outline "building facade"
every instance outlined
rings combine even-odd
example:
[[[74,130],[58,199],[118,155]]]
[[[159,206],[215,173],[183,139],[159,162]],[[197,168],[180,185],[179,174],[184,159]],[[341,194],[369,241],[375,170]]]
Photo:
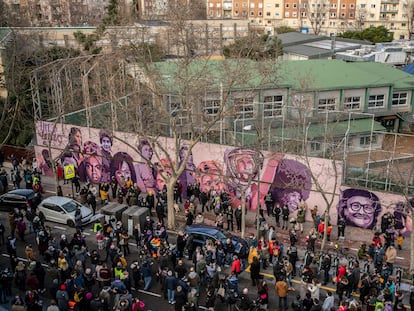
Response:
[[[287,26],[308,33],[328,35],[339,33],[349,30],[358,30],[374,26],[384,26],[394,33],[394,39],[410,39],[408,23],[413,20],[408,17],[413,14],[414,5],[409,5],[410,1],[397,0],[283,0],[207,0],[207,18],[212,19],[227,18],[248,19],[251,24],[273,34],[276,27]]]

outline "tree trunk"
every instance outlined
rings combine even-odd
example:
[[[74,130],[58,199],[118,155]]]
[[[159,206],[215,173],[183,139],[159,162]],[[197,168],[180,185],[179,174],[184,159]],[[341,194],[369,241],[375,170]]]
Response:
[[[174,199],[174,187],[176,183],[176,179],[174,178],[170,178],[170,179],[167,183],[167,225],[168,229],[175,229],[176,223],[175,225],[175,220]]]
[[[241,197],[242,203],[241,201],[242,210],[241,227],[241,238],[243,239],[245,238],[246,222],[246,191],[244,190],[243,189],[241,193]]]
[[[323,238],[321,244],[321,251],[323,251],[325,247],[327,240],[327,234],[329,222],[329,219],[330,207],[327,207],[325,212],[324,215],[324,231]]]

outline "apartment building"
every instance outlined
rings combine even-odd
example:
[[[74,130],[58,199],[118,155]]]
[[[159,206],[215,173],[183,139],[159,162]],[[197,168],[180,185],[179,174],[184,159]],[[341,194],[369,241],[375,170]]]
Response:
[[[405,0],[207,0],[207,19],[229,18],[240,19],[248,19],[251,25],[261,28],[266,32],[273,34],[276,27],[287,26],[308,33],[312,33],[326,35],[343,32],[349,30],[358,30],[372,26],[384,26],[394,32],[394,39],[409,39],[408,26],[408,17],[410,13],[410,7]]]

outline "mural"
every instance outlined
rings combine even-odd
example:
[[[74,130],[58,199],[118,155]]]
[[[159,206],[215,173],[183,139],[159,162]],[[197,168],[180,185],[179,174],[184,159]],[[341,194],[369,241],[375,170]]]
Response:
[[[151,145],[149,139],[128,133],[112,133],[107,130],[77,127],[40,121],[36,123],[37,145],[35,149],[39,169],[44,175],[53,176],[52,162],[59,162],[63,165],[74,164],[81,181],[98,184],[114,177],[122,187],[131,182],[143,192],[161,192],[165,185],[165,178],[171,176],[172,165],[165,152],[171,155],[175,153],[175,144],[168,138],[159,138],[162,142],[164,151],[156,150]],[[323,197],[314,188],[310,172],[301,159],[289,154],[276,153],[272,154],[250,149],[203,143],[199,143],[192,150],[186,164],[186,169],[179,178],[183,199],[187,198],[187,187],[198,183],[200,191],[207,194],[222,195],[227,194],[231,200],[231,205],[235,207],[241,204],[241,194],[245,191],[247,207],[253,210],[259,205],[264,205],[264,197],[270,192],[275,203],[288,206],[293,218],[302,199],[310,206],[318,205],[321,214],[325,209]],[[392,219],[395,228],[400,234],[409,235],[412,229],[411,214],[411,206],[404,205],[405,197],[387,193],[373,192],[363,189],[347,188],[335,189],[334,174],[331,161],[318,158],[310,158],[313,176],[317,176],[318,182],[327,193],[338,193],[330,215],[333,225],[342,216],[348,225],[373,230],[383,231],[382,224],[388,219]],[[183,144],[179,150],[178,160],[181,164],[189,150],[187,145]],[[126,143],[113,137],[121,137]],[[337,180],[343,180],[340,172]],[[310,211],[306,217],[311,220]],[[136,150],[129,146],[136,146]]]
[[[345,220],[346,224],[351,226],[379,231],[384,233],[388,230],[390,224],[399,233],[405,236],[411,235],[412,227],[412,223],[411,219],[412,207],[410,203],[404,204],[405,198],[399,195],[378,192],[376,193],[362,189],[348,188],[340,190],[340,196],[337,208],[337,215]]]

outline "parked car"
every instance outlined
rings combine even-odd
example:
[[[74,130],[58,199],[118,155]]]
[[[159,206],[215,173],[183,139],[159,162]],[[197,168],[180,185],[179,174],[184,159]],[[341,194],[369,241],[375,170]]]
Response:
[[[17,189],[8,192],[0,196],[0,210],[9,212],[14,210],[16,208],[26,210],[28,206],[33,207],[33,203],[35,198],[35,192],[30,189]]]
[[[224,231],[217,227],[205,225],[197,224],[186,227],[185,234],[192,235],[194,246],[203,246],[208,238],[214,241],[221,240],[224,245],[229,237],[230,238],[235,247],[235,251],[241,259],[247,257],[248,251],[249,251],[247,241],[237,236]]]
[[[45,199],[40,203],[38,207],[40,211],[45,215],[46,220],[59,223],[66,224],[69,226],[74,227],[75,225],[75,214],[77,207],[80,207],[81,212],[82,216],[82,223],[85,224],[90,223],[93,215],[93,213],[91,209],[68,197],[52,196]]]

